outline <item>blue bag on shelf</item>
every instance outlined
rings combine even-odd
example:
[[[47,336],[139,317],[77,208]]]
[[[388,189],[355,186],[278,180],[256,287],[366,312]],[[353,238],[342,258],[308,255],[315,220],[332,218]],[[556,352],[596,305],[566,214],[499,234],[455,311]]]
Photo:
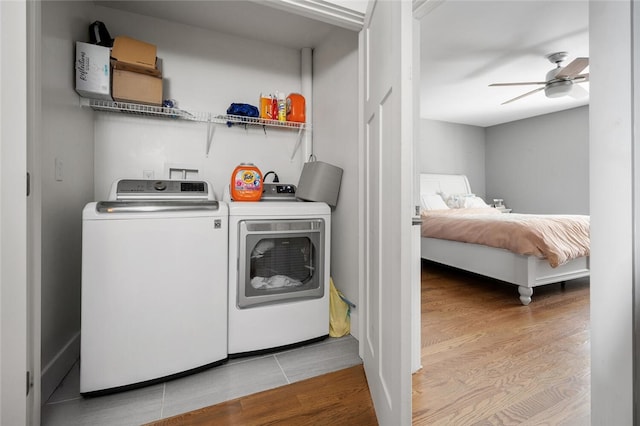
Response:
[[[253,105],[241,103],[232,103],[227,110],[227,114],[230,115],[259,118],[259,109]],[[230,127],[235,123],[227,122],[228,127]]]

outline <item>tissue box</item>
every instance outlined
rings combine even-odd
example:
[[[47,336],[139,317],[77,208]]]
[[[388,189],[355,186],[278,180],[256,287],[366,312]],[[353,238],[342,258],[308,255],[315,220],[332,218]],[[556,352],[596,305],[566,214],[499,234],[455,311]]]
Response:
[[[84,97],[105,100],[112,100],[110,89],[110,48],[82,42],[76,42],[75,79],[75,89],[78,94]]]

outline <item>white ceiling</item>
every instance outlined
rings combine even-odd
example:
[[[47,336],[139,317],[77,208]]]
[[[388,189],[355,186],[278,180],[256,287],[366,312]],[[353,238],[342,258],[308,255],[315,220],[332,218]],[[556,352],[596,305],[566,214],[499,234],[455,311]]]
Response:
[[[489,83],[544,81],[546,73],[554,67],[544,56],[553,52],[564,51],[570,53],[565,64],[577,57],[589,57],[588,32],[588,0],[540,0],[536,1],[508,0],[497,1],[446,0],[421,19],[421,117],[484,127],[588,104],[588,98],[576,99],[567,96],[560,98],[546,98],[543,91],[506,105],[501,103],[540,86],[488,87]],[[587,91],[589,83],[580,83]]]
[[[306,47],[315,47],[334,29],[334,25],[303,15],[306,11],[302,8],[295,13],[288,13],[275,7],[278,3],[265,0],[129,0],[96,0],[95,4],[193,26],[245,38],[258,40],[282,46],[299,49]],[[312,12],[306,15],[314,16]],[[295,9],[292,5],[289,9]]]
[[[484,127],[588,104],[588,97],[578,100],[568,97],[549,99],[541,92],[507,105],[500,103],[533,89],[538,86],[488,87],[491,82],[544,81],[545,73],[554,67],[544,56],[550,53],[566,50],[569,54],[568,62],[577,57],[588,56],[588,0],[431,0],[425,3],[434,6],[421,20],[421,117]],[[309,0],[287,1],[289,10],[299,8],[294,15],[267,5],[276,3],[264,0],[204,1],[154,1],[95,1],[99,4],[239,36],[256,39],[293,48],[313,47],[319,44],[334,27],[331,23],[347,28],[353,27],[349,13],[343,9],[328,11],[337,16],[324,22],[312,18],[315,14],[303,7],[308,5],[326,7],[331,4],[327,1]],[[354,23],[364,9],[362,0],[351,0],[355,11]],[[348,0],[334,1],[349,6]]]

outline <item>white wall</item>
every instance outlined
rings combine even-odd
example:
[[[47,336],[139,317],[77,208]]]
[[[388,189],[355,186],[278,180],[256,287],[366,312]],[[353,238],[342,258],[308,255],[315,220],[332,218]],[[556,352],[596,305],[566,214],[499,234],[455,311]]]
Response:
[[[244,102],[257,105],[260,93],[270,91],[301,92],[301,55],[300,51],[115,10],[97,7],[95,17],[106,24],[112,36],[127,35],[156,44],[169,92],[164,96],[176,99],[181,108],[223,114],[231,102]],[[254,162],[264,173],[275,169],[281,181],[297,184],[303,163],[306,159],[302,147],[291,157],[298,138],[297,132],[275,129],[252,128],[216,126],[210,156],[205,156],[206,124],[183,123],[115,114],[96,113],[95,142],[95,199],[105,199],[110,185],[116,179],[124,177],[143,178],[143,170],[151,170],[157,178],[164,177],[167,164],[181,164],[198,168],[202,177],[212,183],[219,197],[233,170],[241,162]],[[344,169],[340,198],[332,217],[332,275],[336,284],[349,298],[357,302],[357,196],[358,98],[357,33],[337,28],[313,53],[313,117],[309,117],[313,130],[314,152],[318,160],[326,161]],[[357,331],[357,311],[352,318]]]
[[[155,44],[163,64],[165,93],[163,97],[177,100],[179,108],[199,112],[211,112],[214,116],[224,114],[232,102],[247,103],[258,106],[261,92],[301,92],[300,51],[161,20],[102,7],[97,7],[92,18],[104,21],[112,37],[126,35]],[[228,184],[233,170],[240,162],[253,162],[264,173],[275,169],[282,182],[297,184],[302,164],[302,149],[298,150],[294,158],[290,158],[297,140],[297,131],[268,128],[265,130],[259,127],[249,128],[216,126],[209,157],[205,153],[207,126],[202,123],[180,123],[159,119],[126,116],[121,114],[96,113],[95,144],[95,199],[106,199],[111,182],[120,178],[142,178],[144,169],[153,171],[155,178],[167,178],[166,169],[169,164],[185,165],[201,170],[200,177],[211,182],[220,198],[224,187]]]
[[[67,2],[42,2],[42,94],[41,161],[41,247],[41,326],[42,398],[44,402],[79,356],[81,268],[81,212],[84,205],[93,198],[93,124],[90,111],[78,109],[78,98],[74,90],[73,64],[75,57],[75,48],[73,40],[85,38],[89,21],[87,3],[71,1]],[[62,181],[55,180],[54,170],[55,158],[62,162]]]
[[[589,107],[581,107],[486,128],[485,174],[488,199],[503,198],[507,206],[517,212],[525,213],[562,214],[589,214]]]
[[[315,48],[313,53],[314,63],[313,91],[314,95],[314,121],[313,142],[314,152],[318,160],[324,161],[342,168],[343,173],[338,203],[332,214],[332,243],[331,272],[335,285],[351,302],[358,303],[358,199],[358,80],[358,33],[343,30],[336,31],[321,45]],[[351,332],[357,339],[358,323],[358,308],[351,311]]]
[[[467,174],[472,191],[477,195],[485,199],[485,128],[467,125],[422,119],[419,138],[420,142],[418,152],[419,158],[418,163],[419,173]]]
[[[592,161],[589,172],[591,184],[591,348],[591,424],[596,425],[625,425],[638,424],[638,418],[634,423],[633,388],[634,367],[633,350],[633,305],[634,295],[633,268],[634,264],[633,243],[639,236],[633,220],[634,171],[638,166],[637,160],[633,163],[634,143],[634,125],[638,119],[632,108],[632,93],[638,93],[638,71],[632,72],[632,60],[638,49],[631,34],[632,26],[639,27],[638,16],[631,20],[631,7],[638,2],[626,0],[613,2],[591,1],[589,29],[590,37],[590,95],[591,99],[590,124],[590,157]],[[616,200],[612,208],[611,200]]]

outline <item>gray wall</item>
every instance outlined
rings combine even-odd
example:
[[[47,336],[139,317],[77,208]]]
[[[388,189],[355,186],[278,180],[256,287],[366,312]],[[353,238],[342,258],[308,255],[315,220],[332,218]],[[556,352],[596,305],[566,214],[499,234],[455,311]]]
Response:
[[[484,128],[474,126],[422,119],[419,138],[420,142],[418,149],[418,172],[423,173],[466,174],[473,192],[478,196],[485,198],[485,132]]]
[[[525,213],[562,214],[589,214],[589,111],[587,106],[486,128],[485,176],[486,176],[487,199],[503,198],[507,206],[517,212]]]
[[[507,206],[517,212],[551,214],[589,214],[589,107],[582,107],[485,128],[423,119],[421,125],[418,166],[419,172],[457,174],[467,174],[472,190],[491,204],[492,198],[503,198]]]
[[[317,159],[336,165],[344,170],[342,178],[338,203],[332,214],[332,239],[331,272],[336,287],[351,301],[358,303],[358,210],[358,178],[359,174],[358,143],[358,33],[337,29],[328,39],[313,51],[314,71],[313,88],[314,98],[313,147]],[[351,313],[351,333],[358,339],[358,309],[353,309]]]

